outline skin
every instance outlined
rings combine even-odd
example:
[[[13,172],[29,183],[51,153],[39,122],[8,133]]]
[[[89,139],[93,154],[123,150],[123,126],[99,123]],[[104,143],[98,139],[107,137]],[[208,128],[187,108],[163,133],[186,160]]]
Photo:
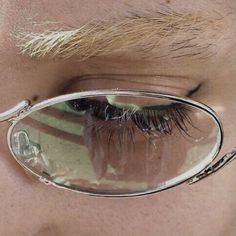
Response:
[[[203,82],[203,87],[192,98],[210,106],[218,113],[224,126],[225,134],[224,145],[220,156],[233,148],[235,144],[236,110],[235,102],[236,96],[236,68],[235,31],[236,5],[235,0],[221,1],[206,0],[202,1],[186,0],[167,1],[172,8],[189,12],[199,11],[205,13],[217,11],[224,15],[225,21],[223,34],[228,35],[228,40],[219,41],[216,50],[220,52],[205,61],[181,59],[177,60],[140,61],[134,56],[125,54],[118,58],[114,55],[90,60],[86,62],[79,62],[75,60],[56,61],[48,60],[36,60],[20,55],[19,50],[15,45],[16,41],[13,35],[19,30],[32,31],[44,30],[48,28],[47,24],[36,24],[47,21],[59,22],[63,26],[70,26],[77,27],[93,19],[101,19],[105,15],[119,17],[124,11],[157,8],[161,6],[162,0],[150,1],[139,0],[127,1],[123,0],[119,1],[66,1],[62,0],[42,1],[14,1],[0,0],[0,69],[1,73],[0,86],[1,101],[0,106],[1,111],[7,110],[23,99],[30,99],[39,102],[51,97],[66,93],[77,91],[82,87],[86,89],[97,87],[96,83],[82,84],[78,79],[71,82],[73,78],[82,76],[88,73],[95,74],[111,73],[116,75],[122,69],[124,73],[141,74],[145,72],[172,76],[167,80],[173,86],[181,82],[174,76],[186,76],[193,85]],[[194,185],[185,184],[161,193],[133,199],[112,199],[96,198],[59,189],[44,185],[30,176],[15,162],[10,153],[6,141],[8,123],[1,123],[0,128],[1,137],[0,144],[0,175],[1,181],[0,190],[0,234],[5,236],[22,235],[59,235],[151,235],[165,235],[230,236],[236,234],[236,190],[235,186],[236,170],[236,163],[231,164],[218,173]],[[166,85],[165,92],[178,93]],[[158,81],[152,89],[158,89]]]

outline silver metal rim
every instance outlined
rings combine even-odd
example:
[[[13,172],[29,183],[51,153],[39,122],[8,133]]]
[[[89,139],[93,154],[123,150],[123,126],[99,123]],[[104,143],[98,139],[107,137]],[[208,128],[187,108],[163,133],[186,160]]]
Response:
[[[48,99],[37,104],[32,106],[29,106],[28,109],[13,120],[11,125],[8,130],[7,137],[8,145],[11,153],[14,158],[25,170],[29,172],[33,175],[39,178],[40,181],[48,185],[52,185],[56,187],[79,193],[88,194],[86,195],[101,197],[128,197],[141,196],[156,193],[168,189],[175,187],[187,181],[195,176],[208,167],[215,159],[219,153],[221,149],[223,141],[223,127],[221,123],[220,119],[213,109],[204,104],[190,99],[167,94],[160,93],[147,91],[129,90],[91,90],[93,91],[80,92],[63,95]],[[138,96],[158,98],[166,98],[173,101],[180,102],[184,103],[204,111],[213,119],[219,131],[216,145],[206,159],[201,162],[195,167],[183,174],[173,179],[167,181],[163,184],[157,188],[141,192],[127,193],[128,194],[118,193],[98,193],[88,192],[71,188],[68,186],[61,185],[44,178],[25,166],[20,162],[12,151],[10,139],[11,139],[11,134],[14,127],[19,121],[33,112],[52,105],[70,100],[75,99],[98,96],[105,96],[107,95],[132,96]]]

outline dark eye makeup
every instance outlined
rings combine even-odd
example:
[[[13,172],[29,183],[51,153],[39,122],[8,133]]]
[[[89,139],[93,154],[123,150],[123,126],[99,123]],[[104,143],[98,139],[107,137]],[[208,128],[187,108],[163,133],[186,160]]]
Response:
[[[116,124],[116,126],[126,125],[131,122],[134,126],[146,134],[158,136],[163,135],[171,134],[173,128],[178,128],[180,132],[187,134],[189,124],[192,125],[192,122],[189,115],[191,111],[189,107],[187,107],[183,104],[179,103],[172,103],[167,105],[151,106],[147,106],[139,107],[139,109],[132,107],[117,107],[107,101],[101,101],[93,99],[84,98],[79,100],[75,99],[67,102],[71,109],[78,112],[85,112],[86,116],[93,118],[94,123],[102,122],[105,128],[105,123],[110,127],[112,122]]]

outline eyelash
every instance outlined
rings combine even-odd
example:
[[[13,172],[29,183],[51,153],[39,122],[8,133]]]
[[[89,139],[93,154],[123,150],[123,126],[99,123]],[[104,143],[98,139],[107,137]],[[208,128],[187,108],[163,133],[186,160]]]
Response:
[[[80,111],[85,111],[87,116],[90,116],[91,121],[91,125],[87,126],[87,128],[93,128],[96,130],[104,131],[102,130],[105,129],[109,130],[108,136],[110,137],[112,133],[120,131],[121,125],[131,130],[129,132],[131,136],[134,131],[134,127],[127,126],[127,124],[130,120],[139,130],[148,135],[152,135],[160,137],[164,135],[172,135],[173,128],[177,128],[182,134],[188,135],[188,125],[194,127],[188,113],[192,111],[182,104],[177,103],[173,103],[169,105],[165,106],[151,107],[146,107],[138,110],[134,108],[119,108],[112,105],[105,101],[100,101],[88,99],[84,99],[82,100],[73,100],[68,102],[70,107],[75,111],[82,112]]]
[[[128,108],[121,108],[110,104],[106,101],[101,101],[89,99],[78,100],[69,101],[69,107],[75,112],[81,112],[85,118],[86,122],[84,130],[84,140],[91,155],[99,164],[97,164],[100,168],[99,173],[96,173],[96,178],[99,179],[103,178],[108,169],[109,163],[119,172],[115,175],[122,175],[123,172],[127,167],[128,160],[138,150],[143,143],[145,146],[146,153],[151,153],[155,152],[157,147],[154,140],[159,139],[172,134],[175,127],[186,139],[186,136],[192,138],[188,133],[189,124],[190,125],[195,128],[192,124],[189,114],[191,113],[191,109],[179,103],[173,103],[167,106],[166,105],[153,107],[143,107],[142,109]],[[110,162],[110,156],[112,156],[115,155],[115,163],[111,164],[114,160]],[[136,136],[138,132],[141,134],[141,143],[137,142],[140,136]]]

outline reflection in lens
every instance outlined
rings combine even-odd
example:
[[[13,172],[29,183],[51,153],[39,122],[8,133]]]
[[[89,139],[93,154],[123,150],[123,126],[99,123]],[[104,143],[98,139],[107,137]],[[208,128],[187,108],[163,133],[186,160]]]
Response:
[[[12,150],[17,160],[27,168],[53,182],[69,188],[93,193],[114,194],[121,194],[138,193],[155,190],[176,182],[198,172],[212,160],[218,143],[219,129],[214,120],[208,113],[203,110],[186,103],[174,101],[167,98],[124,96],[119,96],[108,96],[86,97],[71,100],[55,104],[33,112],[15,124],[12,130],[10,138]]]

